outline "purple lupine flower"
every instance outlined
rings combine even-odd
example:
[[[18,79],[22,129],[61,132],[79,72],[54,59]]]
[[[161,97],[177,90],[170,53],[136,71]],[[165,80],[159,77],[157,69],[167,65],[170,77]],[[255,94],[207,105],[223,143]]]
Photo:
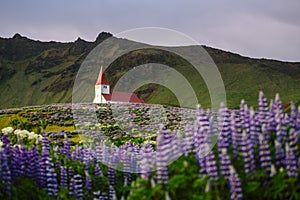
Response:
[[[71,155],[71,157],[73,160],[77,160],[83,162],[84,162],[84,150],[80,147],[77,145]]]
[[[15,183],[17,183],[17,179],[20,175],[22,173],[21,170],[21,152],[18,145],[14,149],[13,154],[12,169],[11,167],[12,174],[12,178]]]
[[[276,138],[275,141],[275,165],[278,169],[279,168],[285,165],[285,152],[283,148],[283,146]]]
[[[116,200],[116,193],[114,188],[112,188],[114,187],[110,185],[109,188],[109,200]]]
[[[68,183],[67,167],[66,166],[61,166],[60,169],[60,187],[64,187],[67,188],[68,184]]]
[[[131,161],[133,154],[132,148],[128,144],[127,142],[125,145],[120,146],[119,150],[120,150],[122,161],[123,159],[123,171],[124,183],[124,187],[128,186],[128,184],[131,180],[131,172],[130,174],[131,168]]]
[[[265,124],[267,123],[268,113],[268,102],[266,97],[265,97],[263,92],[261,90],[259,93],[258,107],[259,117],[259,121],[261,124]]]
[[[103,154],[104,152],[102,147],[103,147],[102,143],[103,145],[102,141],[101,143],[96,145],[95,150],[95,154],[97,162],[102,162],[103,164]]]
[[[170,147],[170,153],[169,162],[175,161],[178,158],[182,155],[184,150],[183,149],[183,139],[179,131],[177,130],[175,130],[173,134],[174,134],[174,136],[170,144],[169,143]]]
[[[212,150],[210,148],[208,144],[206,142],[206,150],[208,153],[205,157],[205,170],[207,173],[211,181],[215,181],[218,180],[218,170],[216,162],[215,157]]]
[[[282,118],[284,114],[281,100],[280,99],[278,92],[275,96],[275,101],[274,99],[272,111],[276,114],[276,113],[280,113],[280,115]]]
[[[108,196],[104,195],[106,196],[103,195],[100,195],[99,200],[109,200]]]
[[[194,126],[194,141],[195,151],[197,162],[200,167],[200,175],[203,176],[206,174],[205,167],[205,161],[204,156],[207,155],[208,152],[206,152],[205,144],[207,143],[207,138],[209,127],[209,123],[208,118],[203,109],[202,109],[199,104],[197,108],[196,118]]]
[[[130,152],[130,158],[129,156],[130,160],[130,169],[133,171],[138,172],[140,171],[139,166],[137,160],[139,160],[139,155],[137,154],[139,154],[141,150],[140,150],[139,146],[132,142],[127,142],[126,145],[127,152]]]
[[[40,156],[38,152],[38,151],[35,146],[32,146],[32,147],[28,153],[29,163],[28,167],[29,171],[28,177],[30,178],[37,183],[38,183],[39,179],[39,174],[40,166],[39,168],[40,162]]]
[[[98,191],[93,191],[93,200],[100,200],[100,197],[101,193],[98,189]]]
[[[297,132],[300,131],[300,107],[299,105],[297,114],[296,119],[296,130]]]
[[[239,117],[236,116],[234,112],[232,112],[231,117],[231,122],[230,126],[232,138],[232,143],[233,153],[235,158],[238,158],[238,152],[241,141],[241,130],[240,121]]]
[[[232,149],[234,157],[237,158],[238,154],[238,136],[239,138],[238,132],[236,128],[236,122],[235,124],[236,119],[235,121],[236,116],[234,112],[231,113],[230,122],[231,137],[232,139]]]
[[[156,151],[156,163],[157,169],[156,174],[156,178],[159,184],[161,184],[166,185],[168,181],[168,164],[167,162],[170,155],[171,148],[170,145],[173,138],[173,137],[170,130],[163,130],[161,127],[161,129],[158,135],[157,134]]]
[[[219,111],[218,122],[219,133],[218,136],[218,149],[227,148],[229,148],[230,143],[231,139],[230,124],[230,115],[231,115],[229,110],[225,105],[224,103],[221,103]]]
[[[258,145],[259,143],[259,135],[260,129],[258,120],[256,119],[256,115],[254,109],[253,111],[253,106],[250,110],[250,137],[251,143],[252,143],[254,147]]]
[[[254,173],[255,169],[255,164],[254,151],[253,146],[249,137],[245,130],[243,133],[243,135],[242,146],[241,151],[243,155],[244,161],[244,169],[245,167],[244,173],[247,175],[253,173]]]
[[[12,180],[16,180],[15,174],[14,173],[16,170],[16,166],[14,164],[14,151],[12,147],[12,145],[10,139],[9,139],[7,134],[4,134],[2,138],[3,145],[4,151],[3,153],[6,155],[6,159],[7,161],[8,167],[10,170],[10,175]],[[0,175],[1,177],[1,172]]]
[[[69,181],[68,189],[70,198],[71,196],[75,196],[73,195],[74,191],[74,180],[72,177]]]
[[[267,140],[265,140],[264,134],[260,134],[259,140],[259,155],[261,168],[264,169],[267,175],[270,176],[271,170],[271,158],[269,145]],[[264,127],[263,128],[264,130]]]
[[[100,168],[98,163],[96,163],[96,165],[94,169],[94,175],[97,176],[103,176],[103,174],[101,168]]]
[[[248,109],[248,106],[245,102],[244,109],[244,121],[243,128],[247,135],[250,135],[250,115],[251,109]]]
[[[222,148],[221,151],[220,155],[219,153],[220,167],[220,172],[222,176],[226,179],[229,179],[230,175],[230,170],[231,162],[229,156],[227,152],[228,151],[227,148]]]
[[[70,192],[70,195],[74,194],[73,193],[73,182],[71,180],[73,179],[74,175],[74,171],[72,167],[70,166],[69,166],[67,174],[68,176],[68,180],[67,178],[68,182],[68,185],[69,183],[68,188]]]
[[[93,163],[93,158],[91,154],[91,152],[89,148],[84,148],[83,151],[83,155],[82,153],[83,157],[83,162],[85,165],[85,170],[88,170],[89,166]]]
[[[289,133],[289,150],[292,151],[293,154],[297,157],[298,157],[299,152],[298,152],[299,132],[296,132],[294,128],[290,128]]]
[[[84,185],[85,191],[91,191],[92,189],[92,181],[90,176],[88,172],[89,171],[85,171],[85,181]]]
[[[25,147],[23,145],[21,148],[20,168],[20,176],[23,177],[27,177],[30,172],[29,171],[29,159],[27,155],[27,151]]]
[[[95,149],[95,154],[97,162],[99,162],[107,164],[109,163],[109,157],[110,159],[109,153],[109,149],[108,145],[106,145],[104,141],[102,141],[98,144],[97,145]]]
[[[3,157],[6,156],[6,155],[3,149],[1,147],[0,149],[0,181],[2,177],[2,173],[3,171],[1,169],[1,165],[3,161],[4,163],[4,159],[7,159]]]
[[[7,157],[4,151],[2,150],[0,150],[0,176],[1,174],[0,181],[2,182],[2,186],[4,189],[3,193],[9,197],[11,196],[11,191],[12,181],[11,172],[9,168],[8,163]]]
[[[4,134],[2,138],[3,145],[4,151],[5,155],[6,154],[8,161],[9,166],[11,167],[11,162],[13,155],[13,150],[11,142],[7,134]]]
[[[268,119],[266,124],[266,128],[267,128],[269,132],[276,132],[277,122],[276,123],[276,119],[275,115],[276,116],[273,112],[269,112],[268,117]]]
[[[62,153],[68,157],[71,158],[71,153],[70,144],[70,140],[66,139],[64,141],[64,145],[63,152]]]
[[[153,165],[154,157],[153,158],[154,153],[153,149],[151,145],[152,144],[146,143],[142,145],[141,152],[141,162],[140,160],[141,177],[144,179],[148,179],[154,167]]]
[[[230,199],[233,200],[239,200],[243,199],[242,191],[242,187],[241,182],[238,176],[238,175],[233,167],[231,165],[230,170],[230,176],[229,180],[230,190]]]
[[[74,176],[71,181],[72,189],[72,191],[70,191],[73,196],[77,199],[82,200],[83,198],[83,185],[82,176],[78,174]]]
[[[244,99],[242,99],[240,105],[239,114],[241,122],[241,125],[244,130],[245,118],[245,106],[246,104]]]
[[[196,119],[195,121],[196,125],[195,129],[197,130],[198,129],[203,128],[204,131],[208,131],[209,129],[209,124],[210,126],[209,122],[208,117],[206,113],[203,108],[199,105],[197,105]]]
[[[183,147],[184,155],[187,156],[188,156],[189,153],[192,152],[193,148],[193,137],[194,133],[193,132],[193,128],[191,126],[187,126],[185,132],[184,139],[183,143],[184,143]]]
[[[46,152],[47,150],[49,153],[50,150],[49,141],[47,137],[43,137],[42,140],[42,150]]]
[[[113,186],[115,185],[115,176],[116,172],[114,168],[115,167],[118,160],[118,153],[116,148],[112,143],[111,150],[111,155],[108,165],[108,169],[107,173],[109,181],[109,184]]]
[[[46,168],[45,175],[46,185],[47,191],[49,196],[56,197],[57,197],[58,191],[57,175],[54,169],[54,165],[51,161],[51,158],[48,159],[49,163],[46,163],[47,167]]]
[[[285,143],[287,139],[287,115],[283,115],[282,117],[282,114],[278,111],[275,117],[276,119],[277,124],[276,129],[276,139],[281,143]]]
[[[45,137],[43,137],[42,142],[42,153],[40,161],[40,175],[39,186],[42,188],[46,188],[47,184],[47,176],[46,178],[47,173],[47,169],[48,169],[51,162],[51,159],[49,155],[50,148],[49,145],[49,140]]]
[[[56,172],[59,174],[60,172],[61,166],[61,162],[59,158],[58,160],[58,156],[59,155],[55,154],[56,158],[55,165],[54,164]]]
[[[297,161],[296,157],[294,153],[290,148],[287,142],[286,147],[286,167],[287,175],[290,177],[297,177],[298,175],[298,170]]]
[[[292,128],[296,129],[297,117],[297,113],[298,115],[297,110],[295,105],[292,101],[290,104],[290,110],[291,108],[289,120],[290,128]]]
[[[259,135],[263,135],[264,140],[268,143],[269,143],[271,138],[270,135],[271,137],[270,131],[266,128],[266,124],[263,124],[261,128],[261,134]]]
[[[300,158],[298,158],[297,165],[300,166]]]
[[[114,168],[115,164],[116,164],[115,160],[116,160],[114,152],[113,151],[109,162],[109,164],[107,170],[107,174],[108,180],[110,185],[115,185],[115,180],[116,172]]]

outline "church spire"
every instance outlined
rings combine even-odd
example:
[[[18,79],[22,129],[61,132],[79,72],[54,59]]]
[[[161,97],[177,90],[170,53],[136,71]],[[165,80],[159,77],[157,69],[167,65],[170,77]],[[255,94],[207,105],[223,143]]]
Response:
[[[95,85],[109,85],[109,83],[106,78],[105,74],[103,70],[103,67],[101,66],[97,81]]]

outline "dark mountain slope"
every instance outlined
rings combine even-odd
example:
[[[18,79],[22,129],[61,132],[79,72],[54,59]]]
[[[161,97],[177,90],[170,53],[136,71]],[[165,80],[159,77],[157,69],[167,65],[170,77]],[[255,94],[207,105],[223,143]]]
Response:
[[[15,107],[29,105],[46,104],[71,101],[72,89],[75,77],[81,64],[91,50],[100,43],[113,35],[103,32],[97,38],[94,42],[85,41],[79,38],[74,42],[65,43],[57,42],[44,42],[32,40],[17,34],[12,39],[0,38],[0,90],[1,94],[0,103],[0,108]],[[263,59],[253,59],[236,54],[204,46],[217,65],[222,76],[225,85],[227,96],[227,102],[230,107],[237,107],[241,98],[243,98],[251,105],[255,105],[257,100],[258,91],[263,90],[269,98],[273,98],[275,93],[279,92],[283,101],[288,104],[290,100],[297,102],[300,100],[300,63],[294,63]],[[185,76],[191,84],[195,91],[201,104],[205,106],[210,106],[210,101],[208,91],[204,82],[195,78],[195,72],[189,65],[187,61],[169,52],[158,50],[150,46],[147,50],[138,50],[127,54],[114,61],[109,67],[107,72],[110,82],[114,85],[121,76],[127,71],[135,66],[148,63],[160,63],[173,67]],[[148,102],[172,104],[177,101],[174,96],[167,88],[153,84],[149,84],[139,89],[137,93]],[[194,51],[195,46],[189,47],[176,47],[182,48],[186,51]],[[126,45],[134,45],[139,44],[132,41],[127,41]],[[127,47],[113,46],[114,49],[123,48]]]

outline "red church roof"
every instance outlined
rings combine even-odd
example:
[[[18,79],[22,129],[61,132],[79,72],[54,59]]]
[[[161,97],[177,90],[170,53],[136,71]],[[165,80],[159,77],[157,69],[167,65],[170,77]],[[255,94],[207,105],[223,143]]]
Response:
[[[134,93],[121,92],[117,91],[113,91],[113,93],[107,94],[103,94],[103,97],[108,101],[124,102],[137,103],[144,103],[144,101],[138,98],[136,94]]]
[[[101,65],[99,76],[98,74],[98,78],[97,81],[95,85],[101,85],[101,84],[105,85],[109,85],[109,83],[106,78],[105,73],[104,74],[103,69]]]
[[[117,91],[113,91],[113,93],[107,94],[102,94],[102,96],[108,101],[124,102],[139,103],[144,103],[144,101],[138,98],[136,94],[134,93],[121,92]],[[105,74],[103,70],[103,67],[101,66],[99,75],[97,80],[96,85],[110,85],[106,78]]]

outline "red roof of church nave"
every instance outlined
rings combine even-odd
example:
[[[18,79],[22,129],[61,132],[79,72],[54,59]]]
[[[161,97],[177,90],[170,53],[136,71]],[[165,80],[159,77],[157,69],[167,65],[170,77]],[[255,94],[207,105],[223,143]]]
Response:
[[[113,91],[113,93],[107,94],[102,94],[106,101],[112,101],[123,102],[140,103],[144,103],[144,101],[138,98],[136,94],[134,93],[130,93],[117,91]],[[103,69],[103,67],[101,66],[99,75],[97,80],[96,85],[109,85],[109,82],[108,82],[104,72]]]
[[[144,101],[138,98],[136,94],[134,93],[130,93],[117,91],[113,91],[113,93],[107,94],[103,94],[103,97],[108,101],[124,102],[137,103],[144,103]]]

